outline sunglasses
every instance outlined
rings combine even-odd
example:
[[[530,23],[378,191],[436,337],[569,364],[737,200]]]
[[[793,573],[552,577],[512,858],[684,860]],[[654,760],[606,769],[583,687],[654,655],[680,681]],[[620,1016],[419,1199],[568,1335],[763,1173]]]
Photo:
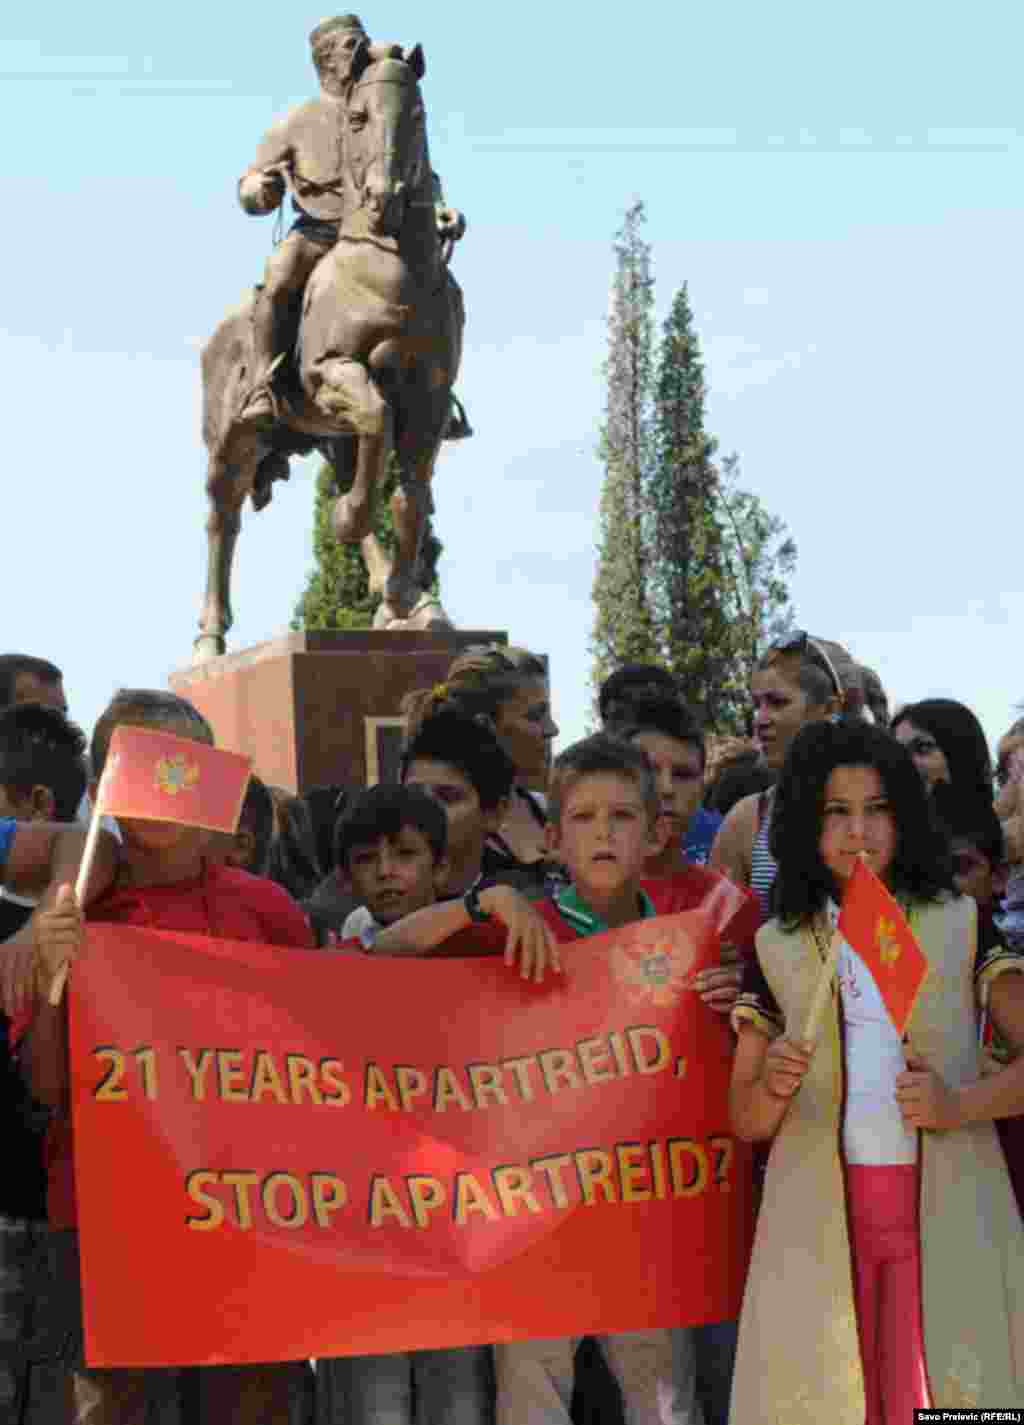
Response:
[[[844,697],[844,691],[834,665],[825,650],[805,631],[796,632],[783,642],[775,645],[772,651],[781,654],[789,654],[796,653],[814,663],[830,677],[834,695],[842,701]]]
[[[904,744],[911,755],[915,757],[926,757],[939,750],[939,745],[934,739],[924,736],[916,736]]]

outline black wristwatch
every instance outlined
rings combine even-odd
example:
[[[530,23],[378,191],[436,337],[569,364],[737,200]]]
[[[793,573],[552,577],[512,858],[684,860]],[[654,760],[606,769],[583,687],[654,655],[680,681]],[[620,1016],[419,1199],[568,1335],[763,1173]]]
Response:
[[[481,887],[478,883],[470,888],[464,895],[462,899],[464,907],[471,921],[476,924],[487,923],[492,919],[492,915],[480,906],[479,895]]]

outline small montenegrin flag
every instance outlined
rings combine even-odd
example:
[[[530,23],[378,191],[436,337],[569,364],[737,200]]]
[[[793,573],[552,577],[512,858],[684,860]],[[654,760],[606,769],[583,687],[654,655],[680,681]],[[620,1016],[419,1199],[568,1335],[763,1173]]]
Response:
[[[120,725],[114,729],[97,795],[95,814],[183,824],[234,834],[250,776],[251,758],[154,729]]]
[[[913,933],[902,909],[882,882],[860,859],[845,889],[838,927],[840,932],[852,949],[858,953],[872,974],[898,1032],[903,1037],[917,994],[928,970],[928,962]]]

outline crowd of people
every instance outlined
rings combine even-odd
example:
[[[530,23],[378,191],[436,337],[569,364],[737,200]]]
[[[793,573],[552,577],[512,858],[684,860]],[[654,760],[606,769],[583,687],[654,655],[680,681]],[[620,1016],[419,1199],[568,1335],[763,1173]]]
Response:
[[[234,836],[137,819],[106,828],[80,905],[73,891],[91,802],[116,726],[147,726],[213,745],[217,732],[190,703],[164,690],[120,689],[87,738],[69,718],[60,669],[39,657],[0,656],[0,982],[4,1010],[0,1048],[0,1422],[31,1425],[531,1425],[759,1425],[762,1421],[908,1425],[915,1407],[1024,1407],[1024,1055],[1024,719],[1007,728],[993,765],[982,728],[965,704],[933,698],[890,712],[881,682],[837,644],[798,633],[765,652],[751,681],[749,737],[710,737],[664,668],[632,664],[616,669],[599,690],[600,731],[551,756],[555,726],[544,659],[499,645],[460,653],[442,682],[405,699],[406,739],[397,782],[364,788],[338,783],[297,797],[252,777]],[[563,945],[651,917],[713,905],[720,954],[694,983],[705,1011],[730,1023],[735,1046],[729,1106],[734,1135],[759,1146],[754,1247],[739,1319],[664,1330],[265,1365],[92,1370],[84,1359],[64,1004],[51,1005],[53,984],[86,948],[88,921],[111,921],[338,955],[503,957],[509,971],[536,983],[563,972]],[[903,1039],[868,968],[837,927],[844,888],[863,860],[901,903],[930,968]],[[817,1044],[800,1037],[821,966],[839,936],[835,991]]]

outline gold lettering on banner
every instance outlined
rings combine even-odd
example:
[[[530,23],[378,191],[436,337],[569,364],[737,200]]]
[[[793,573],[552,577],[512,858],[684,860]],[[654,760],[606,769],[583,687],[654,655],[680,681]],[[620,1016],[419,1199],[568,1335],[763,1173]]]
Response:
[[[225,1216],[224,1209],[220,1199],[205,1191],[208,1186],[214,1186],[219,1180],[219,1174],[208,1170],[199,1170],[189,1174],[186,1180],[186,1189],[190,1197],[198,1204],[206,1209],[206,1217],[185,1216],[186,1225],[194,1230],[205,1231],[213,1230],[222,1226]]]
[[[435,1070],[433,1106],[435,1112],[445,1112],[451,1104],[456,1104],[464,1111],[472,1111],[473,1105],[459,1083],[454,1071],[450,1067],[442,1066]]]
[[[442,1207],[446,1200],[446,1193],[443,1185],[438,1178],[427,1175],[412,1175],[407,1178],[407,1186],[414,1219],[418,1228],[426,1228],[430,1221],[430,1213]]]
[[[206,1090],[206,1078],[207,1072],[213,1060],[213,1050],[205,1047],[199,1051],[198,1062],[193,1056],[192,1051],[187,1048],[178,1048],[178,1054],[184,1065],[189,1076],[192,1099],[196,1102],[205,1102]]]
[[[695,1196],[705,1190],[708,1184],[710,1173],[709,1157],[704,1147],[692,1139],[673,1139],[668,1142],[670,1173],[674,1196],[684,1198]],[[692,1161],[692,1172],[686,1170],[683,1159],[688,1156]]]
[[[287,1104],[290,1100],[282,1081],[272,1054],[266,1051],[257,1051],[255,1058],[249,1094],[250,1102],[260,1102],[266,1093],[278,1103]]]
[[[466,1226],[471,1213],[477,1213],[489,1222],[499,1221],[499,1213],[475,1175],[470,1173],[457,1173],[455,1181],[455,1191],[453,1207],[453,1220],[457,1226]]]
[[[110,1067],[103,1078],[93,1091],[93,1097],[98,1102],[119,1102],[128,1099],[127,1089],[122,1086],[125,1069],[125,1054],[117,1047],[103,1047],[94,1050],[94,1057],[99,1060],[108,1062]]]
[[[532,1189],[532,1175],[528,1168],[512,1165],[494,1168],[492,1176],[502,1211],[506,1217],[513,1217],[517,1215],[520,1202],[524,1205],[530,1213],[540,1214],[543,1210]]]
[[[381,1175],[374,1176],[371,1182],[369,1210],[369,1222],[372,1227],[380,1227],[392,1219],[404,1228],[412,1228],[412,1222],[395,1189],[387,1178]]]
[[[612,1180],[612,1155],[605,1150],[594,1148],[577,1151],[573,1155],[583,1200],[586,1205],[593,1205],[597,1200],[597,1191],[599,1187],[605,1201],[613,1203],[618,1200],[615,1184]]]
[[[399,1112],[399,1104],[383,1071],[375,1063],[371,1062],[366,1065],[364,1085],[364,1106],[373,1111],[381,1104],[391,1111]]]
[[[616,1144],[616,1157],[623,1202],[635,1202],[651,1200],[652,1190],[646,1183],[648,1156],[647,1149],[640,1143]]]

